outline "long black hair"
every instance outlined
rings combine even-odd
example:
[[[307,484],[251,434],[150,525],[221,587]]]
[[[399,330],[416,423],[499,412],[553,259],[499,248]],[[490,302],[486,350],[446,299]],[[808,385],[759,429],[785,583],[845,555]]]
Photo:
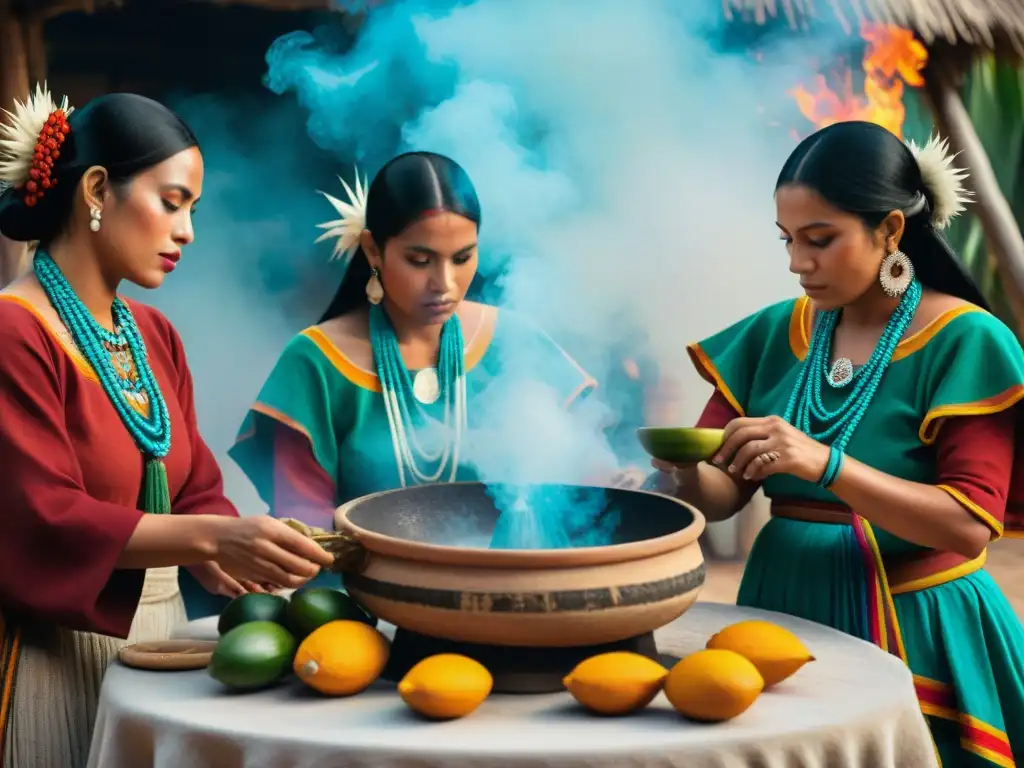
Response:
[[[811,188],[834,207],[861,218],[867,227],[876,228],[894,210],[903,211],[906,224],[899,248],[911,259],[916,275],[923,285],[939,292],[955,296],[987,309],[988,304],[977,285],[942,234],[931,222],[935,202],[932,191],[923,183],[920,167],[908,146],[889,131],[873,123],[854,121],[838,123],[820,130],[803,140],[788,158],[777,180],[776,190],[784,185],[797,184]]]
[[[460,215],[480,226],[481,210],[477,194],[466,171],[452,159],[439,154],[428,152],[410,152],[395,157],[382,167],[371,183],[367,192],[366,227],[382,254],[387,241],[427,214],[443,211]],[[368,303],[365,290],[372,273],[369,263],[361,247],[353,255],[337,292],[319,321],[324,322],[347,313]]]
[[[72,112],[68,119],[70,131],[53,166],[53,176],[59,181],[34,206],[26,206],[23,190],[8,188],[0,197],[0,233],[15,241],[39,241],[44,247],[64,230],[71,216],[76,188],[84,173],[92,166],[103,166],[115,191],[138,174],[191,147],[198,147],[196,136],[180,117],[159,102],[136,94],[116,93],[99,97]]]

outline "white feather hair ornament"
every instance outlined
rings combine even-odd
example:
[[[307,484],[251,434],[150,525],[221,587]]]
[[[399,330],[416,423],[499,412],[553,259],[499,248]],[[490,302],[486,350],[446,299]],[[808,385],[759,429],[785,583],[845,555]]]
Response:
[[[343,259],[347,265],[359,247],[360,237],[366,226],[366,214],[368,185],[366,177],[360,177],[359,168],[355,168],[354,190],[343,178],[339,177],[347,195],[347,201],[339,199],[325,192],[320,192],[340,215],[339,219],[318,224],[317,228],[327,230],[317,238],[316,243],[332,238],[336,239],[330,260]]]
[[[52,160],[59,156],[59,149],[67,134],[67,119],[75,109],[68,104],[68,99],[65,95],[59,104],[55,102],[47,86],[38,83],[35,90],[24,103],[15,100],[14,111],[2,110],[8,121],[0,124],[0,182],[5,190],[10,187],[19,188],[33,182],[42,182],[41,176],[47,178],[46,188],[50,186],[49,179]],[[35,194],[29,189],[28,194]]]
[[[972,202],[973,193],[965,188],[964,182],[969,176],[968,170],[953,166],[953,162],[957,155],[949,152],[947,140],[934,133],[922,147],[911,140],[906,143],[917,160],[923,183],[933,199],[931,222],[936,229],[945,229],[953,219],[965,210],[965,204]]]

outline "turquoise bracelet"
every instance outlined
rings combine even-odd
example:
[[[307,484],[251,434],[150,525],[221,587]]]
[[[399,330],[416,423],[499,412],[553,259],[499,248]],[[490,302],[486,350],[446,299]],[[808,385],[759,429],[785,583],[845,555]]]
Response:
[[[817,484],[820,487],[828,489],[836,482],[843,467],[844,453],[833,446],[830,449],[828,462],[824,471]]]

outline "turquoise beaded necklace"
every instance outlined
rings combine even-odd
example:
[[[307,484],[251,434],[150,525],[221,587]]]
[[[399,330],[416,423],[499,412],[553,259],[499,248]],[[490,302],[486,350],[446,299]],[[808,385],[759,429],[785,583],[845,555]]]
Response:
[[[874,397],[897,346],[912,322],[922,297],[922,287],[919,281],[913,280],[887,324],[868,362],[858,371],[848,395],[836,409],[827,409],[821,398],[821,382],[828,379],[833,334],[841,316],[841,309],[820,313],[807,353],[785,411],[785,420],[814,439],[830,445],[829,461],[818,485],[828,489],[835,483],[841,470],[846,447]]]
[[[99,324],[74,292],[59,268],[48,254],[39,250],[34,259],[34,271],[49,300],[83,356],[92,368],[123,423],[145,458],[145,474],[140,508],[147,513],[170,514],[171,507],[166,469],[163,460],[171,448],[171,426],[167,406],[148,361],[145,343],[128,306],[119,298],[115,298],[111,311],[116,331],[108,331]],[[136,381],[118,374],[112,361],[109,347],[126,348],[130,351],[138,377]],[[148,418],[130,405],[129,399],[138,400],[143,393],[149,402]]]
[[[417,399],[412,378],[402,358],[398,340],[391,322],[381,305],[371,305],[369,323],[371,345],[385,403],[401,487],[406,487],[407,477],[416,483],[453,482],[457,473],[462,439],[466,429],[466,390],[464,364],[464,344],[461,324],[457,315],[453,315],[443,326],[440,338],[437,373],[438,397],[443,400],[443,426],[450,431],[436,451],[424,450],[417,438],[417,428],[428,416]],[[433,464],[433,471],[420,468],[416,454],[427,464]]]

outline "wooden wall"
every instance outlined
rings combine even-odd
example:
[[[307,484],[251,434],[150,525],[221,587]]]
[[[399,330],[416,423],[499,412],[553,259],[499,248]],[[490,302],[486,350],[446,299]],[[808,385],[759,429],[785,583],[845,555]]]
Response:
[[[5,108],[10,109],[15,99],[24,100],[29,94],[29,83],[40,77],[45,77],[46,61],[42,23],[26,21],[12,10],[9,3],[1,3],[0,8],[0,103]],[[26,249],[24,245],[0,236],[0,288],[16,276],[25,264]]]
[[[350,26],[359,20],[336,12],[303,10],[328,4],[327,0],[286,0],[282,2],[184,3],[165,0],[143,0],[96,12],[68,12],[44,22],[32,21],[10,9],[11,3],[0,0],[0,106],[9,109],[15,99],[24,100],[35,83],[47,80],[51,90],[80,105],[101,94],[114,91],[132,91],[160,99],[172,95],[246,91],[272,98],[261,83],[265,67],[264,58],[269,45],[282,34],[323,24]],[[0,237],[0,287],[4,286],[26,266],[26,246]],[[270,5],[298,10],[274,10]]]

